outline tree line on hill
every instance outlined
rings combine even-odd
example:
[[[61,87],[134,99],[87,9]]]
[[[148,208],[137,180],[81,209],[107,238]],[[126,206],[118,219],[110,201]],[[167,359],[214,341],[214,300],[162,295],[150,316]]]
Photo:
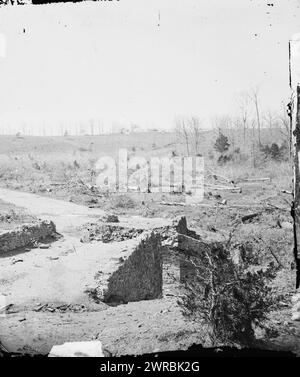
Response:
[[[232,160],[246,160],[251,158],[254,167],[261,158],[273,159],[277,161],[290,159],[291,154],[292,140],[291,124],[290,115],[292,110],[290,102],[279,111],[262,111],[261,106],[260,94],[258,89],[254,89],[250,91],[241,93],[237,96],[236,101],[238,116],[233,116],[227,115],[219,117],[215,117],[212,121],[212,127],[214,131],[214,136],[211,142],[211,150],[208,156],[213,155],[212,149],[217,152],[218,158],[218,163],[222,164]],[[175,120],[174,129],[176,133],[178,142],[182,147],[186,155],[203,155],[203,139],[208,126],[204,127],[206,123],[198,116],[178,116]]]

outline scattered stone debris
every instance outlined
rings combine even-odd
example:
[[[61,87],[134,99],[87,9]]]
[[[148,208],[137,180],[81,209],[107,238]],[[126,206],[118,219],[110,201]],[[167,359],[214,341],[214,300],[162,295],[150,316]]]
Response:
[[[40,244],[39,247],[41,249],[46,249],[50,248],[50,245],[48,244]]]
[[[50,260],[57,260],[60,258],[58,257],[53,257],[51,256],[47,258]]]
[[[139,236],[145,229],[128,228],[116,225],[101,224],[95,223],[91,223],[84,227],[83,235],[80,241],[84,243],[94,241],[100,241],[106,243],[113,242],[111,241],[120,242],[129,239],[135,238]]]
[[[51,304],[45,303],[47,304],[38,305],[34,310],[37,312],[41,312],[39,311],[46,312],[65,312],[69,311],[76,312],[83,312],[87,311],[87,307],[86,309],[85,305],[77,304],[61,304],[57,305]]]
[[[105,214],[100,220],[104,222],[113,223],[118,223],[119,221],[119,219],[117,215],[113,214]]]
[[[102,343],[99,341],[87,341],[85,342],[68,342],[61,345],[57,345],[53,346],[48,356],[49,357],[105,357],[102,347]]]

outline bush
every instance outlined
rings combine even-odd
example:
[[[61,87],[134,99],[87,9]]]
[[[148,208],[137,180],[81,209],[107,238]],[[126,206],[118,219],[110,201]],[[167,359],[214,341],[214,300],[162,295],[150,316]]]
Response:
[[[220,165],[224,165],[224,164],[233,160],[233,155],[231,154],[221,154],[218,159],[217,162]]]
[[[214,145],[214,150],[215,148],[218,152],[223,153],[229,150],[230,145],[228,141],[228,137],[226,137],[219,129],[219,135]]]
[[[277,161],[285,159],[286,156],[287,158],[288,149],[285,143],[284,143],[279,147],[277,143],[272,143],[271,146],[267,145],[261,146],[260,149],[262,153],[263,153],[265,158],[269,158],[273,160]]]
[[[110,201],[111,202],[111,206],[115,208],[121,208],[125,209],[134,208],[136,205],[135,201],[133,199],[126,195],[118,195],[113,197],[112,197]]]
[[[276,160],[280,159],[281,155],[279,146],[275,143],[272,143],[270,150],[270,152],[271,158]]]
[[[197,319],[201,326],[205,325],[210,329],[209,334],[211,340],[214,345],[223,344],[250,344],[254,339],[253,324],[262,323],[274,303],[274,297],[268,283],[275,278],[275,266],[271,262],[266,268],[253,268],[254,257],[252,253],[243,254],[243,261],[239,264],[233,262],[230,250],[220,244],[209,251],[204,251],[205,255],[200,259],[189,260],[195,268],[195,273],[190,281],[186,282],[186,294],[179,303],[182,308],[184,315]]]

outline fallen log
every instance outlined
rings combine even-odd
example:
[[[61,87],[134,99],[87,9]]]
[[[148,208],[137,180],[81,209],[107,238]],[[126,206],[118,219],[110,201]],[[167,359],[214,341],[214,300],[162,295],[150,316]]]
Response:
[[[293,195],[293,192],[285,190],[281,190],[280,192],[287,194]]]
[[[283,266],[279,259],[276,255],[271,248],[272,247],[268,247],[268,251],[269,250],[271,254],[274,258],[279,266],[282,267],[283,267]]]
[[[5,356],[3,355],[9,354],[9,352],[4,346],[1,342],[0,340],[0,356]]]
[[[260,212],[256,212],[258,213],[254,213],[246,215],[241,218],[241,220],[244,224],[247,221],[252,219],[260,215],[262,213]]]
[[[233,204],[229,205],[220,203],[219,204],[199,203],[194,203],[190,205],[192,206],[203,207],[220,209],[221,208],[247,208],[251,209],[255,208],[265,210],[270,210],[275,209],[289,212],[291,210],[284,208],[280,207],[270,204],[266,205],[256,204],[248,204],[250,205],[244,204]],[[183,207],[187,205],[186,203],[178,202],[168,202],[162,201],[157,204],[169,206],[183,206]]]
[[[288,212],[291,212],[291,210],[286,208],[279,207],[275,205],[269,203],[268,206],[273,208],[276,209]]]
[[[213,190],[225,190],[223,191],[227,190],[236,191],[242,192],[242,191],[241,187],[237,187],[235,186],[231,187],[227,186],[217,186],[205,184],[205,187],[210,189]]]
[[[174,202],[167,202],[163,201],[158,203],[161,205],[173,206],[186,206],[186,203]]]
[[[210,171],[208,175],[208,176],[212,176],[216,181],[218,178],[218,177],[222,179],[220,180],[223,180],[228,183],[233,184],[233,180],[231,180],[219,174],[215,173],[211,171]]]
[[[271,178],[267,177],[263,178],[250,178],[240,179],[237,181],[242,182],[252,182],[271,181]]]
[[[224,204],[214,205],[206,203],[196,203],[195,206],[213,208],[247,208],[251,209],[255,208],[259,209],[266,210],[276,209],[284,211],[289,211],[289,209],[278,207],[274,205],[268,204],[270,205],[254,204],[232,204],[228,205]]]

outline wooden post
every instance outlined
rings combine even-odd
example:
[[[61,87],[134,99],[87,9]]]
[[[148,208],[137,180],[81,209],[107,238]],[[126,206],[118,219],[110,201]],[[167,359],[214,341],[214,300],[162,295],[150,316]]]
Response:
[[[300,35],[298,34],[293,37],[289,44],[290,62],[290,85],[293,92],[291,107],[292,139],[294,163],[294,188],[293,193],[294,197],[291,212],[293,218],[294,240],[294,254],[296,265],[296,288],[299,288],[300,284],[300,168],[299,164],[300,162]]]

